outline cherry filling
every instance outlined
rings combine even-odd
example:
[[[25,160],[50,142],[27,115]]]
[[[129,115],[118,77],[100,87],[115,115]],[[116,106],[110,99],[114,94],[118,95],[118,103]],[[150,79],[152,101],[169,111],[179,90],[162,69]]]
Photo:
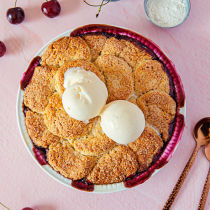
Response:
[[[34,72],[35,67],[40,65],[41,58],[42,57],[38,56],[34,58],[33,59],[29,65],[26,71],[25,71],[21,80],[20,85],[21,90],[23,90],[24,91],[27,86],[30,82]]]
[[[94,189],[94,184],[93,184],[90,182],[85,178],[82,179],[77,181],[72,181],[72,185],[71,183],[72,187],[73,187],[80,190],[87,191],[93,191]]]
[[[46,150],[41,148],[37,148],[36,146],[33,146],[33,150],[35,157],[40,164],[41,165],[47,165],[46,156]]]
[[[29,109],[29,108],[25,106],[24,102],[22,102],[22,110],[25,117],[26,117],[26,113]]]

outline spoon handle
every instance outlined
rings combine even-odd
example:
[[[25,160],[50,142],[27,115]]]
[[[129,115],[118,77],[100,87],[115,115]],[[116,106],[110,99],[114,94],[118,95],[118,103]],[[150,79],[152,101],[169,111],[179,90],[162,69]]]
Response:
[[[204,209],[206,202],[206,201],[208,194],[210,186],[210,170],[209,168],[208,174],[206,178],[205,184],[203,190],[201,198],[199,203],[198,210],[204,210]]]
[[[182,185],[190,170],[194,162],[201,145],[197,144],[196,145],[196,146],[189,160],[177,182],[164,207],[163,206],[163,210],[169,210],[173,203]]]

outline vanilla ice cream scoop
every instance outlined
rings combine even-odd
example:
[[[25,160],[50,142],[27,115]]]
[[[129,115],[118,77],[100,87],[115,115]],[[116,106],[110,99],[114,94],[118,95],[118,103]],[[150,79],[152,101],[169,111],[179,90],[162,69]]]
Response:
[[[101,125],[102,129],[107,136],[116,142],[122,144],[127,144],[134,141],[140,136],[143,131],[145,127],[145,120],[144,115],[140,109],[134,104],[130,102],[122,100],[118,100],[110,103],[106,105],[103,109],[100,114],[101,116]]]
[[[95,73],[78,68],[72,68],[67,70],[64,76],[64,87],[66,88],[63,94],[62,99],[63,106],[66,112],[73,118],[82,121],[88,120],[98,115],[105,104],[108,97],[108,92],[105,84],[97,77]]]
[[[82,69],[79,67],[77,67],[73,68],[75,67],[68,69],[64,74],[64,82],[63,86],[66,88],[71,85],[78,83],[90,82],[92,80],[98,78],[96,79],[100,79],[96,76],[96,74],[90,71],[85,71],[87,70]]]

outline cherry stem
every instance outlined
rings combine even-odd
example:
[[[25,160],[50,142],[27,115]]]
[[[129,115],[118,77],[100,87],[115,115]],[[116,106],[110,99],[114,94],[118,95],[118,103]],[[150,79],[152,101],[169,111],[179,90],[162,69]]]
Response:
[[[15,0],[15,8],[16,6],[17,0]]]
[[[104,0],[102,0],[102,2],[100,6],[97,14],[96,15],[96,19],[98,17],[101,10],[101,8],[103,5]]]
[[[87,2],[85,1],[87,0],[83,0],[83,3],[84,1],[87,5],[95,7],[100,7],[105,5],[109,3],[111,0],[110,0],[103,4],[99,5],[94,5],[90,4]],[[103,2],[105,0],[101,1]]]
[[[7,209],[10,210],[9,208],[5,206],[0,202],[1,205]]]

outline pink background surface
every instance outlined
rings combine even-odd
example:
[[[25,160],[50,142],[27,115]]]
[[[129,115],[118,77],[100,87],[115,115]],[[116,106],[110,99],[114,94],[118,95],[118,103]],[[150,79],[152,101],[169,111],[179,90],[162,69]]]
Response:
[[[210,0],[191,0],[191,12],[185,23],[175,29],[161,29],[151,24],[145,16],[143,8],[143,0],[121,0],[115,3],[110,3],[102,8],[100,16],[96,19],[97,8],[91,8],[80,0],[60,0],[62,10],[60,16],[50,20],[42,14],[40,7],[44,1],[18,0],[17,5],[24,9],[26,17],[23,23],[19,25],[11,25],[5,17],[7,9],[14,6],[14,0],[0,0],[0,40],[4,42],[7,48],[7,52],[4,57],[0,58],[0,165],[0,202],[14,210],[19,210],[27,206],[40,210],[101,209],[130,209],[157,210],[162,209],[195,147],[195,142],[192,136],[192,131],[195,124],[199,119],[210,115],[209,105],[210,101],[210,51],[210,18],[209,14],[210,8]],[[20,79],[28,64],[39,49],[50,40],[61,33],[73,28],[92,23],[100,23],[117,25],[132,29],[153,40],[166,53],[176,66],[177,70],[181,77],[185,89],[187,101],[187,117],[186,126],[178,148],[168,164],[160,171],[143,184],[131,189],[121,192],[109,194],[90,194],[69,188],[56,181],[45,173],[34,161],[26,149],[19,133],[16,117],[16,98]],[[197,209],[206,176],[209,168],[209,164],[204,155],[204,147],[199,152],[194,164],[172,207],[173,210],[193,210]],[[205,209],[210,209],[210,195],[209,193]],[[0,209],[4,209],[1,205]]]

